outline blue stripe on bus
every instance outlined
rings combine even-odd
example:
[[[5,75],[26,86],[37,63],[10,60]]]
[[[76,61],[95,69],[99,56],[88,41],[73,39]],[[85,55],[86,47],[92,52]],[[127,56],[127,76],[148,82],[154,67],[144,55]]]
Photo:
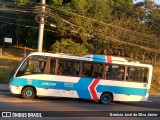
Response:
[[[89,86],[93,80],[93,78],[80,78],[80,80],[78,82],[77,84],[76,82],[75,89],[77,91],[79,98],[82,98],[91,99],[91,97],[90,93],[88,89]]]
[[[91,83],[94,80],[91,78],[79,78],[81,79],[77,82],[79,83],[67,82],[58,82],[58,80],[56,81],[38,80],[32,79],[32,81],[31,85],[30,83],[29,85],[28,81],[31,81],[31,80],[27,79],[29,80],[22,78],[13,78],[12,80],[12,84],[16,86],[23,86],[30,85],[40,88],[56,89],[67,90],[73,90],[77,91],[79,98],[84,98],[91,99],[91,97],[90,93],[88,89],[88,87]],[[51,84],[49,85],[44,85],[44,83],[45,83],[49,83]],[[57,84],[53,86],[54,85],[50,85],[52,84],[54,84],[55,83]]]
[[[147,92],[147,89],[138,88],[124,87],[114,86],[110,86],[98,85],[96,89],[98,93],[99,92],[102,92],[109,91],[115,94],[123,94],[134,95],[145,96]]]
[[[32,79],[32,80],[21,78],[13,78],[12,80],[12,84],[16,86],[23,86],[30,85],[34,86],[38,88],[44,88],[53,89],[68,90],[72,90],[77,91],[79,98],[82,98],[91,99],[91,96],[89,91],[88,88],[91,83],[94,79],[90,78],[80,78],[80,79],[77,83],[69,82],[58,82],[58,80],[56,81],[42,80],[38,80]],[[135,88],[127,87],[111,86],[98,85],[96,88],[96,91],[100,93],[107,91],[109,92],[113,92],[115,94],[127,94],[134,95],[145,96],[147,91],[147,89]],[[45,83],[49,83],[51,85],[45,85]],[[30,82],[32,83],[29,83]]]
[[[38,80],[32,79],[32,82],[29,84],[29,81],[31,81],[30,79],[18,78],[14,78],[14,80],[12,80],[12,84],[16,86],[24,86],[28,85],[34,86],[40,88],[56,89],[66,89],[68,88],[63,85],[61,85],[65,83],[63,82],[54,81],[44,80]],[[75,90],[73,86],[73,88],[71,87],[68,89],[73,90]],[[46,85],[45,83],[49,83],[51,85]]]
[[[106,61],[106,59],[104,55],[98,55],[94,54],[93,57],[93,61],[96,62],[100,62],[105,63]]]

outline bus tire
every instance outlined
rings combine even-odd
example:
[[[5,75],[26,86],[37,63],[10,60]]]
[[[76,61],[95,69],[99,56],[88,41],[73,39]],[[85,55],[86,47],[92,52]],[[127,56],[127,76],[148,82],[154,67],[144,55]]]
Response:
[[[35,96],[35,90],[31,87],[27,87],[23,88],[23,89],[21,93],[22,97],[26,99],[33,99]]]
[[[107,105],[110,104],[113,98],[112,97],[109,93],[103,93],[100,98],[100,103],[103,104]]]

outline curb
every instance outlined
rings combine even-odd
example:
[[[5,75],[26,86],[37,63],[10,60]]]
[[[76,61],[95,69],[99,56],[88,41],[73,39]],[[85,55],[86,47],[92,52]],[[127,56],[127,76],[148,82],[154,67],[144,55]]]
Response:
[[[0,92],[10,92],[10,90],[1,90],[0,88]]]
[[[4,84],[0,84],[0,91],[5,92],[10,92],[9,87],[8,85]]]

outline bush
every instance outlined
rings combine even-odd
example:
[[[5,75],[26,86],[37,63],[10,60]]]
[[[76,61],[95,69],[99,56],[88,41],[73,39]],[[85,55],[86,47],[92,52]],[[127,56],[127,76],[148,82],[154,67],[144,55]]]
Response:
[[[84,44],[81,44],[73,42],[71,39],[64,39],[64,38],[60,41],[56,41],[56,43],[51,46],[51,52],[58,53],[65,53],[73,55],[80,56],[87,54],[88,50],[86,48]]]

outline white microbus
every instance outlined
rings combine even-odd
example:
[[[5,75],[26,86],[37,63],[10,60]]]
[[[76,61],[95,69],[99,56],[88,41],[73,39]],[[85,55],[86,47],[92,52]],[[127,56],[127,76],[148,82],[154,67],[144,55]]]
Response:
[[[87,55],[82,57],[76,56],[71,56],[67,54],[59,54],[45,53],[35,52],[30,54],[22,61],[20,65],[16,67],[13,71],[13,75],[10,82],[10,91],[14,94],[20,94],[23,98],[30,99],[34,98],[36,96],[54,96],[61,97],[80,98],[94,100],[98,101],[103,104],[108,104],[112,101],[147,101],[149,94],[149,90],[151,85],[152,71],[152,65],[143,64],[136,62],[130,62],[121,57],[117,57],[100,55],[92,54],[94,55]]]

